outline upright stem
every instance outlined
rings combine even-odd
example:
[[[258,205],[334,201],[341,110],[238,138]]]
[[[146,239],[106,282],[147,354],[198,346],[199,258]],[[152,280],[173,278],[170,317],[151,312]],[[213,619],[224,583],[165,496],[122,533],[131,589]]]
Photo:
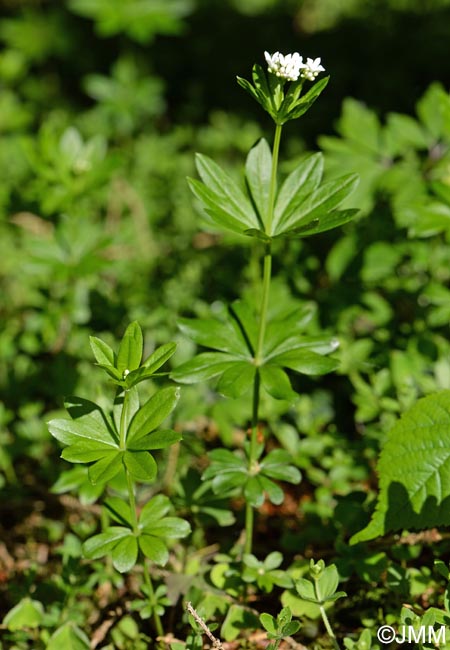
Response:
[[[257,458],[258,432],[258,420],[260,396],[260,379],[259,366],[263,364],[264,341],[266,329],[272,267],[271,241],[265,245],[263,268],[263,281],[258,336],[254,360],[256,371],[253,389],[252,422],[252,429],[250,445],[248,470],[251,474],[255,469]],[[272,230],[276,191],[278,161],[282,126],[277,123],[275,132],[272,155],[272,164],[267,213],[267,221],[265,225],[266,232],[270,237]],[[254,511],[252,506],[247,502],[245,516],[245,537],[244,552],[250,554],[252,549],[254,522]]]
[[[151,608],[153,612],[153,619],[157,635],[161,637],[164,636],[164,632],[160,616],[157,612],[155,607],[156,603],[155,594],[152,581],[149,573],[147,565],[144,558],[143,566],[144,576],[144,580],[146,584],[148,593],[148,597]]]
[[[315,579],[315,590],[318,601],[320,602],[319,607],[321,616],[325,626],[326,630],[332,641],[335,650],[340,650],[340,647],[338,643],[335,635],[330,623],[326,612],[325,607],[322,601],[322,597],[319,582]]]
[[[155,593],[148,569],[144,558],[143,564],[144,578],[147,587],[149,604],[153,612],[153,619],[156,632],[158,636],[164,636],[164,631],[160,617],[156,611]],[[133,532],[137,536],[139,532],[135,493],[134,492],[134,482],[127,468],[125,468],[127,483],[128,494]],[[119,440],[121,449],[126,450],[126,445],[127,425],[129,402],[129,392],[125,391],[120,421]]]

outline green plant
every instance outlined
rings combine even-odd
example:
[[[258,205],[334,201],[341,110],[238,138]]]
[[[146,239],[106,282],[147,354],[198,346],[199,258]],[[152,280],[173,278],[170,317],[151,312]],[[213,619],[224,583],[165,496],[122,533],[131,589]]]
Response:
[[[88,475],[93,484],[101,483],[105,489],[118,474],[125,479],[128,503],[118,496],[109,496],[104,503],[106,518],[115,524],[105,528],[103,532],[87,539],[83,546],[85,556],[92,559],[108,556],[112,558],[113,566],[120,572],[130,571],[138,561],[142,564],[144,579],[142,590],[148,600],[148,615],[152,614],[157,634],[163,635],[161,619],[165,603],[165,588],[154,589],[146,559],[158,565],[165,565],[169,560],[168,541],[184,537],[191,531],[187,521],[169,515],[171,505],[168,498],[161,494],[154,496],[138,511],[136,501],[136,485],[140,482],[153,483],[157,476],[157,464],[151,452],[166,448],[180,440],[182,435],[171,429],[158,429],[174,409],[179,396],[179,390],[172,386],[154,392],[148,400],[141,404],[137,385],[158,375],[158,370],[175,352],[175,344],[169,343],[156,349],[147,359],[143,360],[143,335],[136,321],[127,328],[116,354],[102,339],[91,337],[91,346],[98,365],[108,374],[116,387],[116,395],[111,409],[106,411],[98,404],[82,398],[66,399],[66,407],[72,419],[54,419],[48,424],[51,434],[66,446],[61,455],[68,462],[89,464]]]

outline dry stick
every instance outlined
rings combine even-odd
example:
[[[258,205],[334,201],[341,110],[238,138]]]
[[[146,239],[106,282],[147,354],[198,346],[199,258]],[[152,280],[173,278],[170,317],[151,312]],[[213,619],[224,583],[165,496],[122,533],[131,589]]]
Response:
[[[218,650],[224,650],[223,644],[220,640],[215,638],[205,622],[198,614],[190,602],[186,602],[186,607],[187,611],[192,615],[195,620],[205,633],[213,644],[212,647]]]

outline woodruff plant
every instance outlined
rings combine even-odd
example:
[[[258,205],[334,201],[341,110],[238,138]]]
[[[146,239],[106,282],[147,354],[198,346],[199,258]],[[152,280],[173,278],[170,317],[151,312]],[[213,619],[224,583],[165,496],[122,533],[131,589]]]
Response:
[[[170,342],[158,348],[143,362],[143,338],[140,326],[134,321],[128,326],[116,354],[104,341],[92,336],[90,342],[98,366],[105,371],[116,386],[116,396],[109,409],[83,398],[68,398],[65,405],[71,419],[53,419],[48,425],[51,434],[66,446],[61,455],[68,462],[89,464],[89,477],[92,483],[100,483],[107,487],[120,475],[125,481],[128,501],[119,496],[109,496],[104,500],[105,514],[114,524],[87,540],[83,547],[85,556],[92,559],[110,555],[114,566],[120,573],[130,571],[138,561],[142,564],[144,579],[142,591],[148,598],[147,614],[153,616],[156,633],[163,635],[163,629],[160,616],[164,612],[165,589],[162,585],[154,589],[148,566],[147,560],[159,565],[167,564],[169,555],[168,540],[186,537],[190,531],[190,524],[181,518],[170,516],[171,504],[165,495],[158,494],[149,500],[138,513],[136,501],[136,488],[139,483],[153,483],[157,476],[157,464],[151,452],[168,447],[181,439],[181,434],[171,429],[157,429],[174,409],[179,397],[179,389],[172,386],[157,390],[141,405],[137,386],[141,383],[159,375],[158,370],[174,353],[176,345]]]
[[[239,77],[237,81],[271,116],[276,126],[272,149],[263,138],[249,152],[245,166],[245,187],[241,187],[217,164],[205,155],[197,154],[196,163],[201,180],[189,179],[190,186],[212,225],[220,230],[228,230],[253,239],[254,245],[262,249],[262,291],[258,313],[245,300],[236,300],[222,319],[181,319],[180,329],[198,344],[210,349],[175,369],[171,376],[178,382],[191,383],[218,378],[218,391],[225,396],[237,398],[252,390],[251,435],[242,450],[216,449],[210,453],[211,463],[202,476],[206,480],[211,479],[213,490],[222,495],[240,490],[246,504],[245,523],[244,561],[252,555],[255,508],[261,507],[266,494],[272,503],[281,504],[285,493],[273,479],[297,483],[301,480],[300,471],[290,463],[289,454],[281,448],[266,452],[268,435],[259,436],[260,399],[262,389],[276,399],[292,400],[295,396],[287,371],[310,375],[320,375],[333,371],[339,363],[328,355],[337,348],[336,339],[324,336],[308,336],[303,332],[314,314],[310,306],[286,310],[274,317],[270,313],[270,289],[272,274],[272,248],[275,240],[312,236],[344,224],[353,218],[358,210],[337,208],[352,191],[359,179],[353,174],[323,183],[323,158],[321,152],[308,156],[281,182],[278,176],[278,163],[282,130],[285,123],[301,116],[311,107],[328,83],[328,76],[307,87],[324,69],[319,59],[305,61],[298,53],[284,56],[278,52],[272,55],[266,52],[267,72],[258,64],[253,67],[252,83]]]

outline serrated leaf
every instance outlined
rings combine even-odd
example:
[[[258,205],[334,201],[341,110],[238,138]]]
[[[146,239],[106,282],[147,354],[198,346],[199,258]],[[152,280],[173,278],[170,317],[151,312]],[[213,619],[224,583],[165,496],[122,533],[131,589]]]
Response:
[[[90,336],[90,345],[95,358],[97,363],[105,367],[110,366],[115,366],[115,356],[113,351],[110,346],[100,339],[96,337]]]
[[[188,384],[202,382],[213,378],[222,373],[227,369],[233,366],[236,360],[226,353],[218,352],[206,352],[198,355],[189,361],[178,366],[170,375],[171,379],[179,382]]]
[[[251,149],[247,157],[246,164],[246,176],[250,192],[254,203],[256,207],[262,224],[265,225],[267,221],[267,213],[269,204],[269,200],[272,166],[272,154],[269,145],[265,139],[261,138],[257,144]]]
[[[134,320],[127,328],[120,344],[117,359],[117,369],[122,375],[125,370],[131,371],[137,369],[140,365],[142,359],[143,345],[143,340],[142,331],[139,324]]]
[[[379,458],[378,468],[380,491],[375,511],[370,522],[366,527],[351,538],[351,544],[373,539],[395,530],[408,529],[426,529],[438,526],[447,526],[449,521],[450,481],[450,390],[444,390],[421,399],[408,411],[401,418],[390,431]]]
[[[157,475],[157,464],[151,454],[146,451],[125,451],[123,460],[126,468],[134,480],[144,482],[150,482],[154,481]]]
[[[158,391],[144,404],[132,419],[128,429],[127,440],[127,447],[142,438],[155,429],[165,420],[175,407],[179,397],[179,389],[175,387],[169,387]]]
[[[244,361],[236,361],[223,373],[217,387],[218,392],[225,396],[233,398],[237,398],[249,391],[253,384],[256,372],[256,366],[250,362]]]
[[[136,563],[138,555],[138,543],[136,538],[134,535],[130,535],[120,540],[112,549],[112,558],[114,567],[121,573],[123,573],[130,570]]]
[[[274,218],[272,226],[272,234],[276,232],[278,223],[283,219],[286,220],[298,208],[308,195],[318,187],[323,173],[323,155],[319,152],[308,157],[304,160],[287,176],[280,189],[276,202],[274,212]]]

